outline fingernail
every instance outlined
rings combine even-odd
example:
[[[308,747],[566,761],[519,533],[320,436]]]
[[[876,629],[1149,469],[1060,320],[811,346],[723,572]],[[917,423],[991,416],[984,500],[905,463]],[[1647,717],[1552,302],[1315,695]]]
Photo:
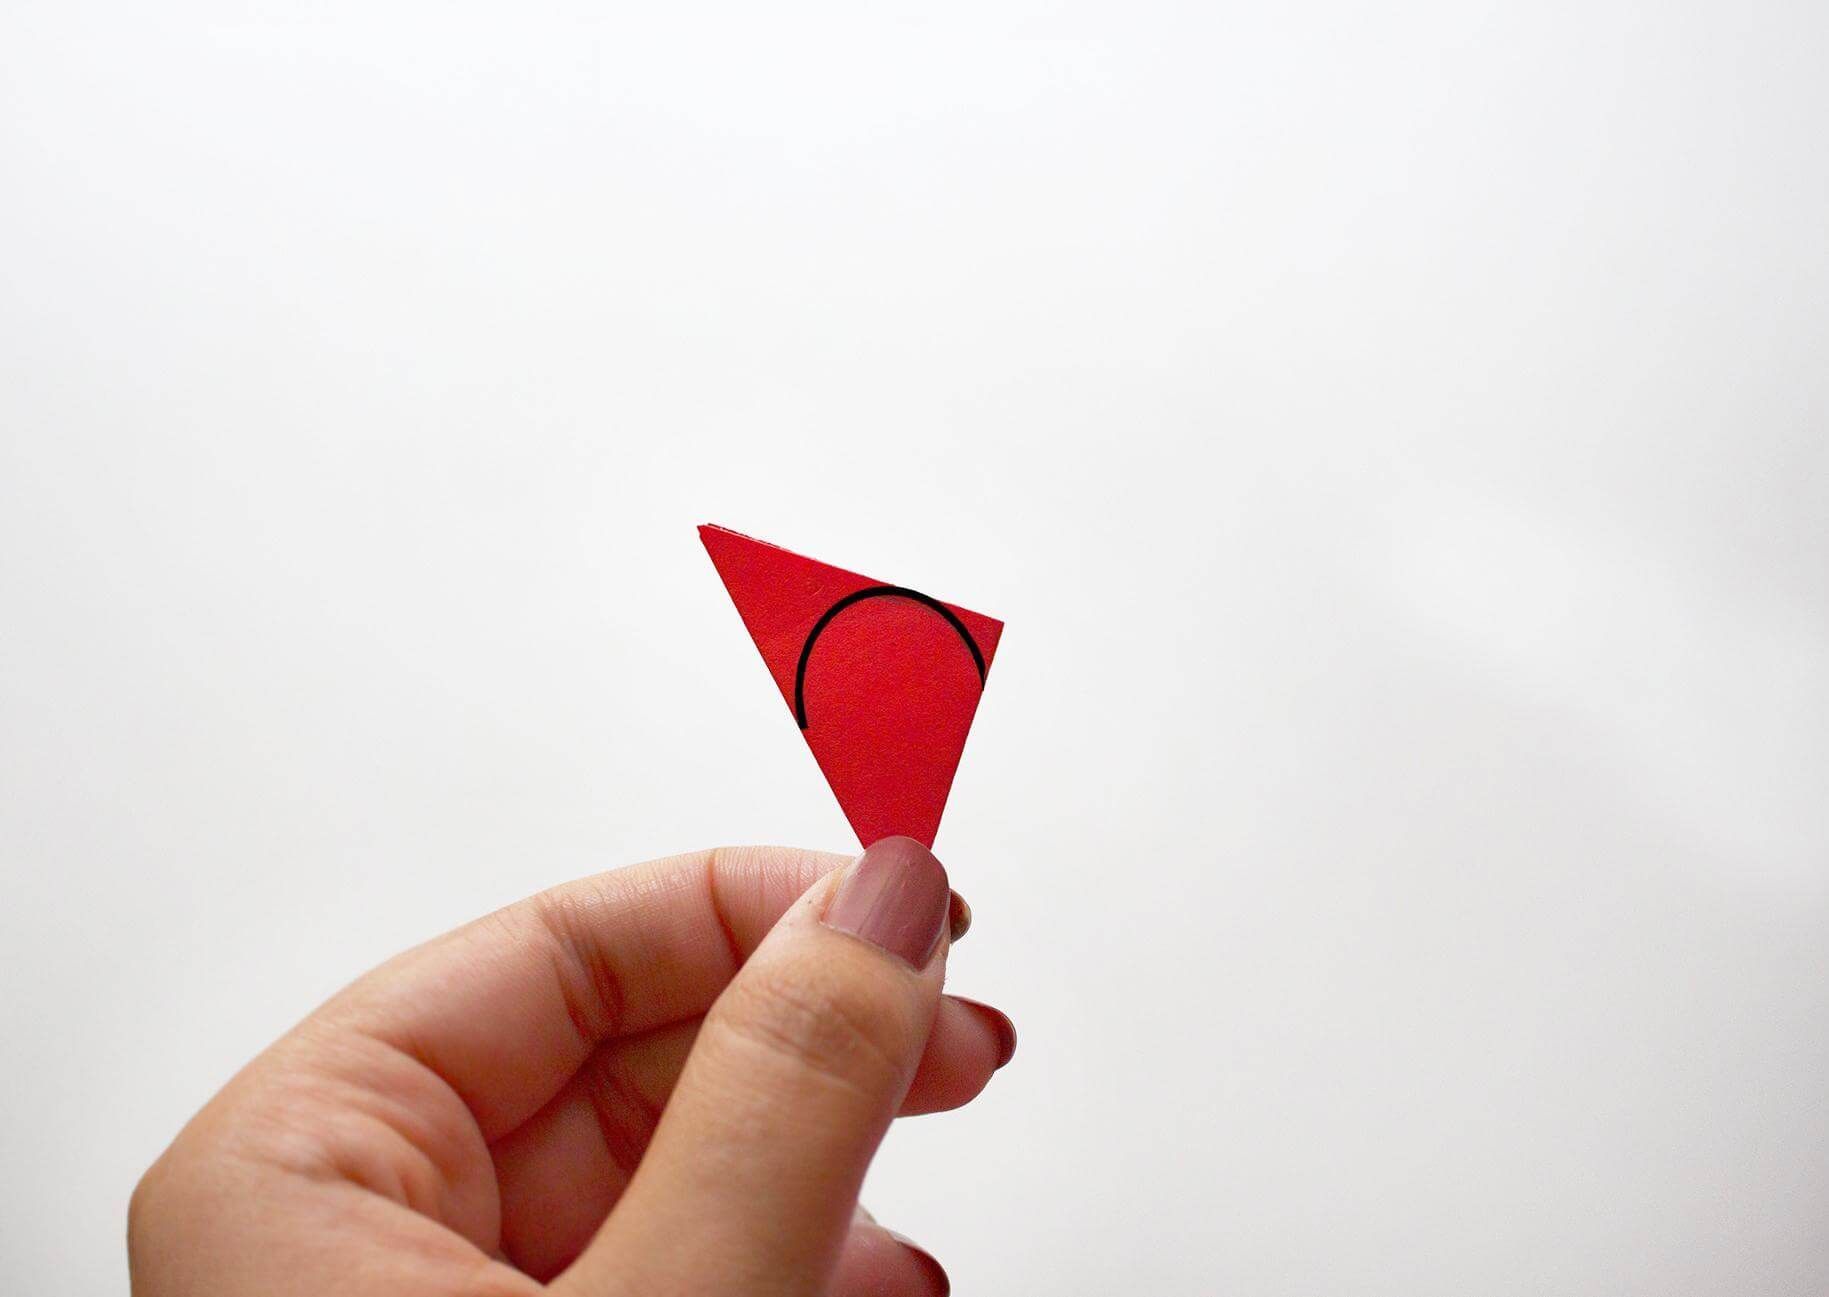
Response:
[[[945,1270],[932,1255],[908,1238],[893,1231],[887,1231],[891,1237],[911,1254],[926,1276],[936,1297],[949,1297],[951,1289],[950,1280]]]
[[[828,926],[866,940],[918,968],[924,967],[932,956],[948,921],[950,892],[944,867],[922,844],[908,837],[889,837],[872,844],[848,870],[823,919]]]
[[[949,909],[950,941],[957,943],[970,928],[972,921],[972,912],[970,906],[959,893],[953,890],[950,894]]]
[[[955,1000],[978,1013],[995,1032],[998,1042],[998,1060],[995,1066],[1000,1069],[1009,1063],[1015,1054],[1017,1045],[1017,1033],[1012,1020],[1005,1014],[992,1006],[961,996],[952,996]]]

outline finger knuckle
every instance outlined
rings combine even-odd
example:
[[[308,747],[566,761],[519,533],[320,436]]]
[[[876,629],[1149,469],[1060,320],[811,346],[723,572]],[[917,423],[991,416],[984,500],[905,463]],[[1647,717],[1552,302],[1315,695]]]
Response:
[[[621,1055],[615,1050],[599,1049],[581,1070],[585,1093],[597,1123],[604,1146],[614,1164],[626,1176],[632,1176],[660,1120],[662,1106],[648,1096]]]
[[[563,889],[532,898],[531,909],[552,960],[553,973],[566,1013],[580,1040],[591,1045],[614,1034],[623,1016],[626,997],[624,978],[614,955],[600,934],[596,920],[606,903],[602,895],[577,889]]]
[[[801,1073],[875,1095],[905,1083],[913,1041],[906,1013],[886,998],[816,968],[756,968],[733,984],[723,1015],[725,1024],[737,1037],[783,1061]]]

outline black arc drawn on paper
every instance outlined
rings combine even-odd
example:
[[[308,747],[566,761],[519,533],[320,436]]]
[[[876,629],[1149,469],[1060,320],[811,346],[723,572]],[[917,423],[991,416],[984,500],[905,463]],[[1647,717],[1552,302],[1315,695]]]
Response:
[[[806,673],[815,642],[829,623],[843,610],[864,600],[882,597],[900,597],[915,601],[939,613],[957,633],[971,653],[982,686],[986,678],[987,668],[983,654],[969,630],[952,610],[934,598],[918,591],[900,586],[884,585],[864,588],[847,595],[837,601],[821,615],[809,633],[800,654],[796,673],[794,707],[799,729],[808,729],[804,690]]]

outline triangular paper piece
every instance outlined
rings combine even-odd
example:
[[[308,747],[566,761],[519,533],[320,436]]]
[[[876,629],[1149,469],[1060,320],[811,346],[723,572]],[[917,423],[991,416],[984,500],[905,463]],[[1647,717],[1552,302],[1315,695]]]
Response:
[[[866,846],[887,835],[906,834],[931,847],[1003,626],[995,619],[935,600],[919,592],[817,562],[724,528],[706,525],[699,534],[735,605],[852,827]]]

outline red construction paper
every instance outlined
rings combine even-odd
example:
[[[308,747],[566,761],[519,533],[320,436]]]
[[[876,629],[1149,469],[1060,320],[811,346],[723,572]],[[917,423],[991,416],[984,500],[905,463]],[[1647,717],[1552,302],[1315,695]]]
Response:
[[[916,838],[931,847],[1003,626],[999,621],[914,591],[818,562],[723,528],[709,525],[699,528],[703,543],[816,760],[863,845],[897,833]]]

